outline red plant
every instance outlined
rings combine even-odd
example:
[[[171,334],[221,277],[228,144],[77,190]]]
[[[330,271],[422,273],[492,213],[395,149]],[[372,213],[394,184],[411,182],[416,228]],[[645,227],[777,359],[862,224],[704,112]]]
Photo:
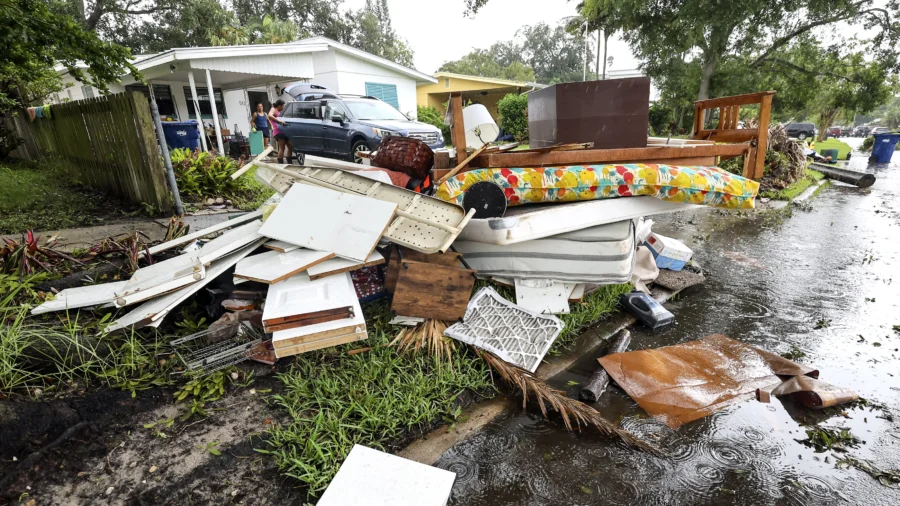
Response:
[[[52,274],[63,262],[72,262],[80,265],[84,265],[80,261],[64,253],[52,248],[60,241],[57,236],[52,237],[42,246],[39,241],[39,237],[29,230],[24,233],[21,242],[11,239],[3,238],[4,244],[0,249],[0,261],[2,265],[0,272],[7,274],[30,275],[38,268]]]

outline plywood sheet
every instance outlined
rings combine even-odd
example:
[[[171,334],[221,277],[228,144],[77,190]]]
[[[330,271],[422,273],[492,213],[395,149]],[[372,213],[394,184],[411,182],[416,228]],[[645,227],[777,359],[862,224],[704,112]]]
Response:
[[[353,332],[349,334],[312,341],[285,348],[277,348],[274,350],[276,357],[280,358],[299,354],[320,349],[331,347],[367,339],[367,332],[364,330],[360,332]]]
[[[274,332],[272,341],[275,348],[283,348],[293,346],[315,340],[358,332],[365,330],[365,319],[359,301],[355,300],[353,307],[353,316],[349,318],[327,322],[280,331]]]
[[[303,248],[284,253],[277,251],[270,251],[245,258],[237,264],[234,275],[236,277],[269,284],[278,283],[294,275],[334,257],[334,253],[311,250]]]
[[[392,220],[397,204],[308,185],[294,185],[261,228],[260,233],[273,239],[280,240],[318,251],[330,251],[343,258],[365,262]]]
[[[386,261],[378,251],[373,251],[366,260],[365,262],[360,262],[339,258],[332,258],[308,267],[307,272],[311,280],[313,280],[328,276],[360,269],[364,267],[382,264]]]
[[[301,247],[284,241],[275,241],[270,241],[265,244],[264,243],[264,247],[269,249],[286,253],[300,248]]]

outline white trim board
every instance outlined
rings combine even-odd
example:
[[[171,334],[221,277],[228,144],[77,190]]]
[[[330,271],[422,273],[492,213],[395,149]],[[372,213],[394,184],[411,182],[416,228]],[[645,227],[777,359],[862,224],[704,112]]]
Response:
[[[364,262],[371,253],[390,224],[397,208],[397,204],[308,185],[293,185],[263,225],[259,232],[265,236],[318,251],[331,251],[341,257]]]
[[[326,260],[310,267],[307,272],[311,280],[315,280],[324,277],[360,269],[366,267],[385,263],[384,257],[377,251],[373,251],[363,264],[357,261],[340,258],[334,258]]]
[[[281,282],[292,276],[334,257],[334,253],[303,249],[299,249],[285,253],[277,251],[271,251],[247,257],[239,261],[235,269],[234,277],[270,284]]]
[[[302,273],[282,282],[271,285],[268,292],[262,318],[264,322],[271,319],[289,317],[345,307],[356,307],[358,300],[349,274],[345,273],[341,276],[331,276],[316,280],[310,280],[307,274]]]
[[[123,288],[127,283],[127,281],[115,282],[71,288],[60,291],[56,296],[54,300],[47,301],[31,310],[31,314],[35,315],[49,312],[95,306],[112,303],[115,298],[115,293]]]
[[[299,246],[282,241],[274,240],[276,241],[270,241],[264,244],[264,247],[271,250],[278,251],[283,253],[287,253],[296,250],[301,247]]]

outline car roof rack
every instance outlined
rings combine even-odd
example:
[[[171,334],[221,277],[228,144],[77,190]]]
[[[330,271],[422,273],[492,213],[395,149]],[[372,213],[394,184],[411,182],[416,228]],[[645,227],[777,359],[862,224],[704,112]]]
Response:
[[[377,97],[365,95],[347,94],[339,94],[340,97],[364,99],[381,100],[377,98]]]

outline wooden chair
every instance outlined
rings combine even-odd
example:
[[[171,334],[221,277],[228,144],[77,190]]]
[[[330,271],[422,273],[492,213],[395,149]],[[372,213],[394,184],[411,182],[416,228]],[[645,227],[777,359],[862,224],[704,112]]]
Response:
[[[695,106],[694,122],[692,138],[727,143],[739,143],[750,142],[751,149],[745,159],[743,176],[757,180],[763,176],[764,165],[768,139],[772,99],[776,91],[765,91],[756,93],[696,101]],[[760,112],[756,128],[738,128],[740,106],[760,104]],[[712,129],[704,129],[706,110],[718,109],[718,122],[716,127]]]

